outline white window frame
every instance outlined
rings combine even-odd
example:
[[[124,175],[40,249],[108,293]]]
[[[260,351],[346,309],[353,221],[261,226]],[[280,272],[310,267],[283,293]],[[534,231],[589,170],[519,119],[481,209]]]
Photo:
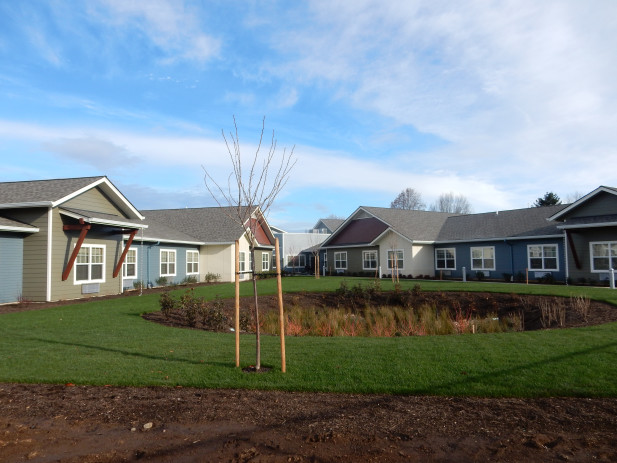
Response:
[[[334,252],[334,266],[335,270],[346,270],[348,265],[348,259],[347,252],[345,251],[341,251],[339,252]],[[344,266],[340,266],[340,265],[343,261],[344,262]],[[343,257],[344,254],[344,259]]]
[[[199,274],[199,262],[200,256],[198,250],[186,250],[186,275],[195,275]],[[192,256],[193,257],[190,261],[188,256]],[[196,254],[196,259],[194,258]],[[190,265],[190,270],[189,268]]]
[[[306,256],[303,254],[299,254],[294,256],[292,255],[288,255],[287,258],[287,263],[286,267],[298,268],[302,268],[306,267]]]
[[[159,269],[160,273],[159,277],[167,277],[176,276],[177,272],[177,253],[175,249],[161,249],[160,252]],[[167,260],[164,265],[163,258],[163,254],[167,254]],[[163,271],[163,265],[167,266],[165,274]],[[173,254],[173,262],[171,262],[169,258]],[[170,266],[173,265],[173,272],[170,271]]]
[[[495,246],[480,246],[476,247],[470,247],[471,268],[472,270],[483,271],[495,271],[496,267]],[[492,254],[492,258],[485,257],[486,250],[491,250]],[[494,265],[490,266],[486,266],[486,260],[492,259]],[[474,251],[478,251],[478,249],[481,253],[480,257],[474,258]],[[474,260],[481,260],[481,266],[475,266],[474,264]]]
[[[452,247],[453,248],[439,248],[435,249],[435,266],[436,270],[456,270],[456,248]],[[449,251],[453,254],[454,265],[452,267],[448,267],[447,263],[448,259],[445,254],[441,259],[438,257],[438,253],[441,252],[445,253]],[[438,263],[440,259],[444,261],[444,266],[440,267]]]
[[[376,270],[378,267],[378,254],[377,250],[365,250],[367,251],[363,251],[362,257],[363,261],[363,270]],[[371,254],[375,255],[374,256],[374,258],[369,260],[375,264],[372,266],[367,267],[366,264],[368,261],[367,256]]]
[[[262,254],[262,271],[269,271],[270,269],[270,254],[266,252],[265,252],[263,253]]]
[[[104,283],[106,281],[105,277],[106,273],[106,246],[97,244],[82,244],[78,255],[74,263],[74,267],[73,271],[74,275],[74,284]],[[96,249],[102,249],[102,262],[92,263],[92,249]],[[87,265],[88,271],[88,279],[78,280],[78,267],[82,267]],[[92,265],[102,265],[101,274],[101,278],[95,279],[92,278]],[[87,250],[87,262],[79,262],[80,258],[80,253],[83,257],[82,251]]]
[[[130,247],[125,257],[123,264],[122,274],[124,279],[134,279],[138,278],[138,248],[134,247]],[[134,275],[128,275],[127,269],[129,264],[134,266]],[[129,262],[129,256],[134,252],[134,262]]]
[[[617,241],[597,241],[595,242],[589,242],[590,267],[592,273],[605,273],[610,272],[611,268],[617,269]],[[605,257],[608,259],[608,268],[604,269],[595,269],[595,258],[602,257],[605,256],[600,256],[596,257],[594,254],[594,245],[603,245],[607,246],[608,250],[608,256]],[[615,261],[616,265],[615,267],[611,265],[611,260]]]
[[[402,249],[389,249],[387,253],[387,268],[390,270],[394,270],[394,267],[392,265],[392,259],[391,257],[394,252],[397,257],[397,265],[396,270],[400,271],[400,270],[404,269],[404,250]],[[402,261],[402,265],[398,265],[399,260],[401,263]],[[399,255],[400,253],[400,257],[399,259]]]
[[[246,270],[246,252],[242,251],[240,252],[239,253],[239,272],[245,272]]]
[[[528,270],[536,272],[559,272],[559,248],[557,244],[531,244],[527,246]],[[532,267],[531,262],[532,259],[531,254],[531,248],[541,248],[541,257],[534,257],[534,259],[541,259],[542,263],[542,268],[536,268]],[[555,259],[556,264],[556,268],[547,268],[545,264],[547,259]],[[547,257],[545,254],[545,248],[555,248],[555,257]]]

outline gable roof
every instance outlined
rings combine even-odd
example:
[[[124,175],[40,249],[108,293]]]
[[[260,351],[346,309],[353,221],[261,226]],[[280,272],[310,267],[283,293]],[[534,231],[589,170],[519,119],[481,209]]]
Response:
[[[204,208],[164,209],[154,210],[145,210],[141,211],[144,215],[148,228],[144,233],[144,238],[168,241],[174,241],[191,242],[199,244],[230,244],[241,238],[245,232],[244,228],[231,218],[236,216],[236,210],[232,207],[206,207]],[[258,231],[258,241],[263,244],[263,238]]]
[[[518,238],[533,236],[552,236],[561,234],[557,228],[557,224],[548,222],[548,218],[565,207],[563,205],[538,207],[513,210],[455,216],[448,218],[438,235],[437,241],[442,242],[454,241],[487,240],[493,239]]]
[[[129,218],[143,219],[139,212],[119,191],[109,180],[105,175],[96,177],[88,177],[14,182],[0,182],[0,209],[31,207],[56,207],[90,189],[98,187],[107,194]]]
[[[341,225],[345,222],[345,219],[327,218],[323,219],[319,219],[313,228],[314,229],[318,229],[323,228],[319,226],[320,223],[332,233]]]
[[[575,209],[579,208],[582,205],[594,197],[602,193],[606,193],[614,195],[617,195],[617,188],[613,187],[601,186],[574,202],[570,204],[565,206],[563,209],[558,211],[548,219],[552,221],[562,219],[566,215]]]
[[[398,233],[411,241],[436,241],[439,232],[449,218],[456,215],[452,213],[414,210],[407,210],[391,208],[365,207],[361,208],[381,220]]]

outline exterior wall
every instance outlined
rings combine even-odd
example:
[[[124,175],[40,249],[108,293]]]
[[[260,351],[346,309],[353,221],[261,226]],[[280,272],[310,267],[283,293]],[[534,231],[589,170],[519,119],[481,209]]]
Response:
[[[0,232],[0,303],[17,302],[22,295],[23,255],[23,235],[18,233]]]
[[[62,281],[62,275],[78,240],[80,231],[63,231],[62,227],[64,223],[74,223],[60,214],[58,209],[53,209],[52,214],[52,242],[51,251],[52,255],[51,278],[51,300],[59,300],[81,298],[89,295],[96,296],[122,293],[122,281],[121,274],[113,279],[113,271],[123,250],[123,242],[121,233],[112,233],[116,230],[109,227],[93,225],[87,234],[83,244],[104,246],[105,251],[104,268],[104,282],[99,283],[99,290],[91,293],[85,292],[87,283],[80,283],[75,281],[76,264],[75,263],[66,281]]]
[[[143,281],[148,287],[157,286],[157,281],[161,276],[161,250],[171,251],[175,251],[176,255],[175,276],[164,276],[167,280],[167,284],[176,284],[182,282],[187,276],[186,251],[191,250],[199,252],[199,274],[188,275],[193,276],[199,281],[203,281],[203,276],[207,271],[204,266],[208,260],[204,253],[204,247],[195,245],[185,245],[160,242],[158,243],[144,242],[143,245],[132,246],[138,248],[138,261],[137,280]],[[134,279],[124,279],[124,287],[132,287]]]
[[[226,282],[230,282],[235,281],[234,273],[235,245],[229,244],[222,244],[220,245],[212,245],[202,246],[200,253],[201,267],[200,271],[204,275],[208,273],[212,273],[221,275],[221,281]]]
[[[567,233],[571,238],[581,267],[577,268],[574,257],[574,253],[568,243],[568,264],[569,276],[575,283],[582,278],[596,280],[606,280],[609,276],[608,272],[592,272],[590,242],[601,241],[617,241],[617,227],[601,227],[594,229],[584,229],[568,230]]]
[[[279,242],[281,258],[281,269],[290,273],[294,268],[287,266],[288,256],[298,256],[302,251],[322,243],[327,238],[331,235],[328,234],[320,233],[278,233],[274,235],[279,238]],[[304,270],[304,268],[298,269],[296,266],[295,271]],[[307,257],[307,263],[308,265],[308,255]]]
[[[525,275],[529,266],[528,257],[528,246],[536,244],[557,244],[558,260],[558,270],[550,272],[529,270],[529,279],[534,280],[549,272],[557,282],[566,280],[566,269],[565,256],[562,238],[491,241],[465,243],[441,244],[435,246],[435,249],[454,248],[456,253],[456,270],[437,270],[434,251],[432,257],[435,274],[450,278],[463,278],[462,268],[465,267],[468,279],[475,279],[477,270],[472,269],[471,254],[471,247],[495,247],[495,270],[484,271],[485,278],[494,279],[504,279],[504,273],[512,276]]]
[[[582,204],[567,214],[566,218],[577,218],[595,216],[603,216],[609,214],[613,214],[617,212],[617,197],[616,195],[604,192],[600,192],[595,196]]]
[[[36,302],[43,302],[47,300],[47,266],[48,258],[47,251],[48,229],[48,208],[29,208],[25,209],[15,209],[6,214],[14,219],[30,224],[35,227],[39,228],[39,232],[31,234],[25,237],[23,241],[23,273],[22,294],[24,298]]]
[[[120,209],[117,208],[109,197],[102,192],[97,186],[72,199],[61,205],[62,206],[89,211],[94,211],[109,214],[124,216]]]
[[[380,259],[379,246],[366,246],[364,247],[333,248],[327,250],[327,269],[326,274],[330,274],[334,275],[338,273],[343,273],[347,274],[352,273],[360,273],[373,272],[373,270],[363,270],[363,251],[376,250],[378,253],[378,264]],[[335,269],[335,263],[334,254],[337,252],[347,252],[347,269],[343,271],[339,272]]]

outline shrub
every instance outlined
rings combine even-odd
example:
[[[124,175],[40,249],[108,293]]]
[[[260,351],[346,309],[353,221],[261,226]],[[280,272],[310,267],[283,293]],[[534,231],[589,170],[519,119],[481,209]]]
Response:
[[[509,273],[503,273],[502,275],[505,282],[511,282],[512,280],[513,275]]]
[[[161,309],[161,311],[166,318],[170,318],[171,314],[175,308],[176,304],[175,300],[170,296],[169,292],[163,292],[160,297],[159,302]]]
[[[204,304],[203,298],[195,298],[194,293],[194,289],[190,289],[183,294],[180,299],[180,307],[184,314],[187,324],[192,327],[195,327],[197,322],[197,315],[201,310]]]
[[[193,284],[198,282],[198,278],[197,277],[193,275],[188,275],[190,276],[186,276],[181,282],[181,284]]]
[[[204,281],[207,283],[212,283],[217,282],[221,280],[221,275],[216,273],[210,272],[208,272],[204,277]]]
[[[476,279],[479,281],[480,281],[484,280],[485,276],[483,271],[477,271],[475,274]]]
[[[144,283],[141,281],[134,281],[133,284],[133,288],[136,289],[143,289],[144,287]]]
[[[576,296],[570,296],[570,304],[579,315],[583,318],[586,323],[587,321],[591,305],[591,301],[588,296],[581,295]]]
[[[161,276],[155,280],[156,286],[166,286],[168,285],[168,281],[167,277],[163,277]]]

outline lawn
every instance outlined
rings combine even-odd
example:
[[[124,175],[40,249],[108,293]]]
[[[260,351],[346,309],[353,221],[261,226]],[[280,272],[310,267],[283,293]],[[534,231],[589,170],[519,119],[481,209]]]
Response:
[[[47,309],[0,315],[0,382],[156,386],[189,386],[209,388],[249,388],[332,392],[531,397],[550,396],[617,397],[617,323],[582,328],[515,333],[385,338],[286,337],[287,373],[280,372],[280,339],[272,336],[262,336],[262,365],[272,367],[272,371],[262,374],[248,374],[235,367],[235,335],[165,327],[141,319],[141,313],[158,310],[158,295],[144,295],[88,302]],[[419,283],[424,291],[488,291],[569,296],[581,294],[617,305],[617,291],[599,288],[466,282],[402,281],[403,289]],[[283,280],[284,291],[330,291],[339,287],[342,277],[321,278],[295,277]],[[233,283],[196,288],[197,295],[207,297],[233,297]],[[241,335],[241,364],[247,366],[254,362],[254,335]],[[273,294],[276,289],[276,280],[259,281],[260,294]],[[251,295],[250,283],[242,283],[242,295]],[[391,282],[382,280],[383,289],[392,289]],[[362,280],[348,279],[350,286]]]

